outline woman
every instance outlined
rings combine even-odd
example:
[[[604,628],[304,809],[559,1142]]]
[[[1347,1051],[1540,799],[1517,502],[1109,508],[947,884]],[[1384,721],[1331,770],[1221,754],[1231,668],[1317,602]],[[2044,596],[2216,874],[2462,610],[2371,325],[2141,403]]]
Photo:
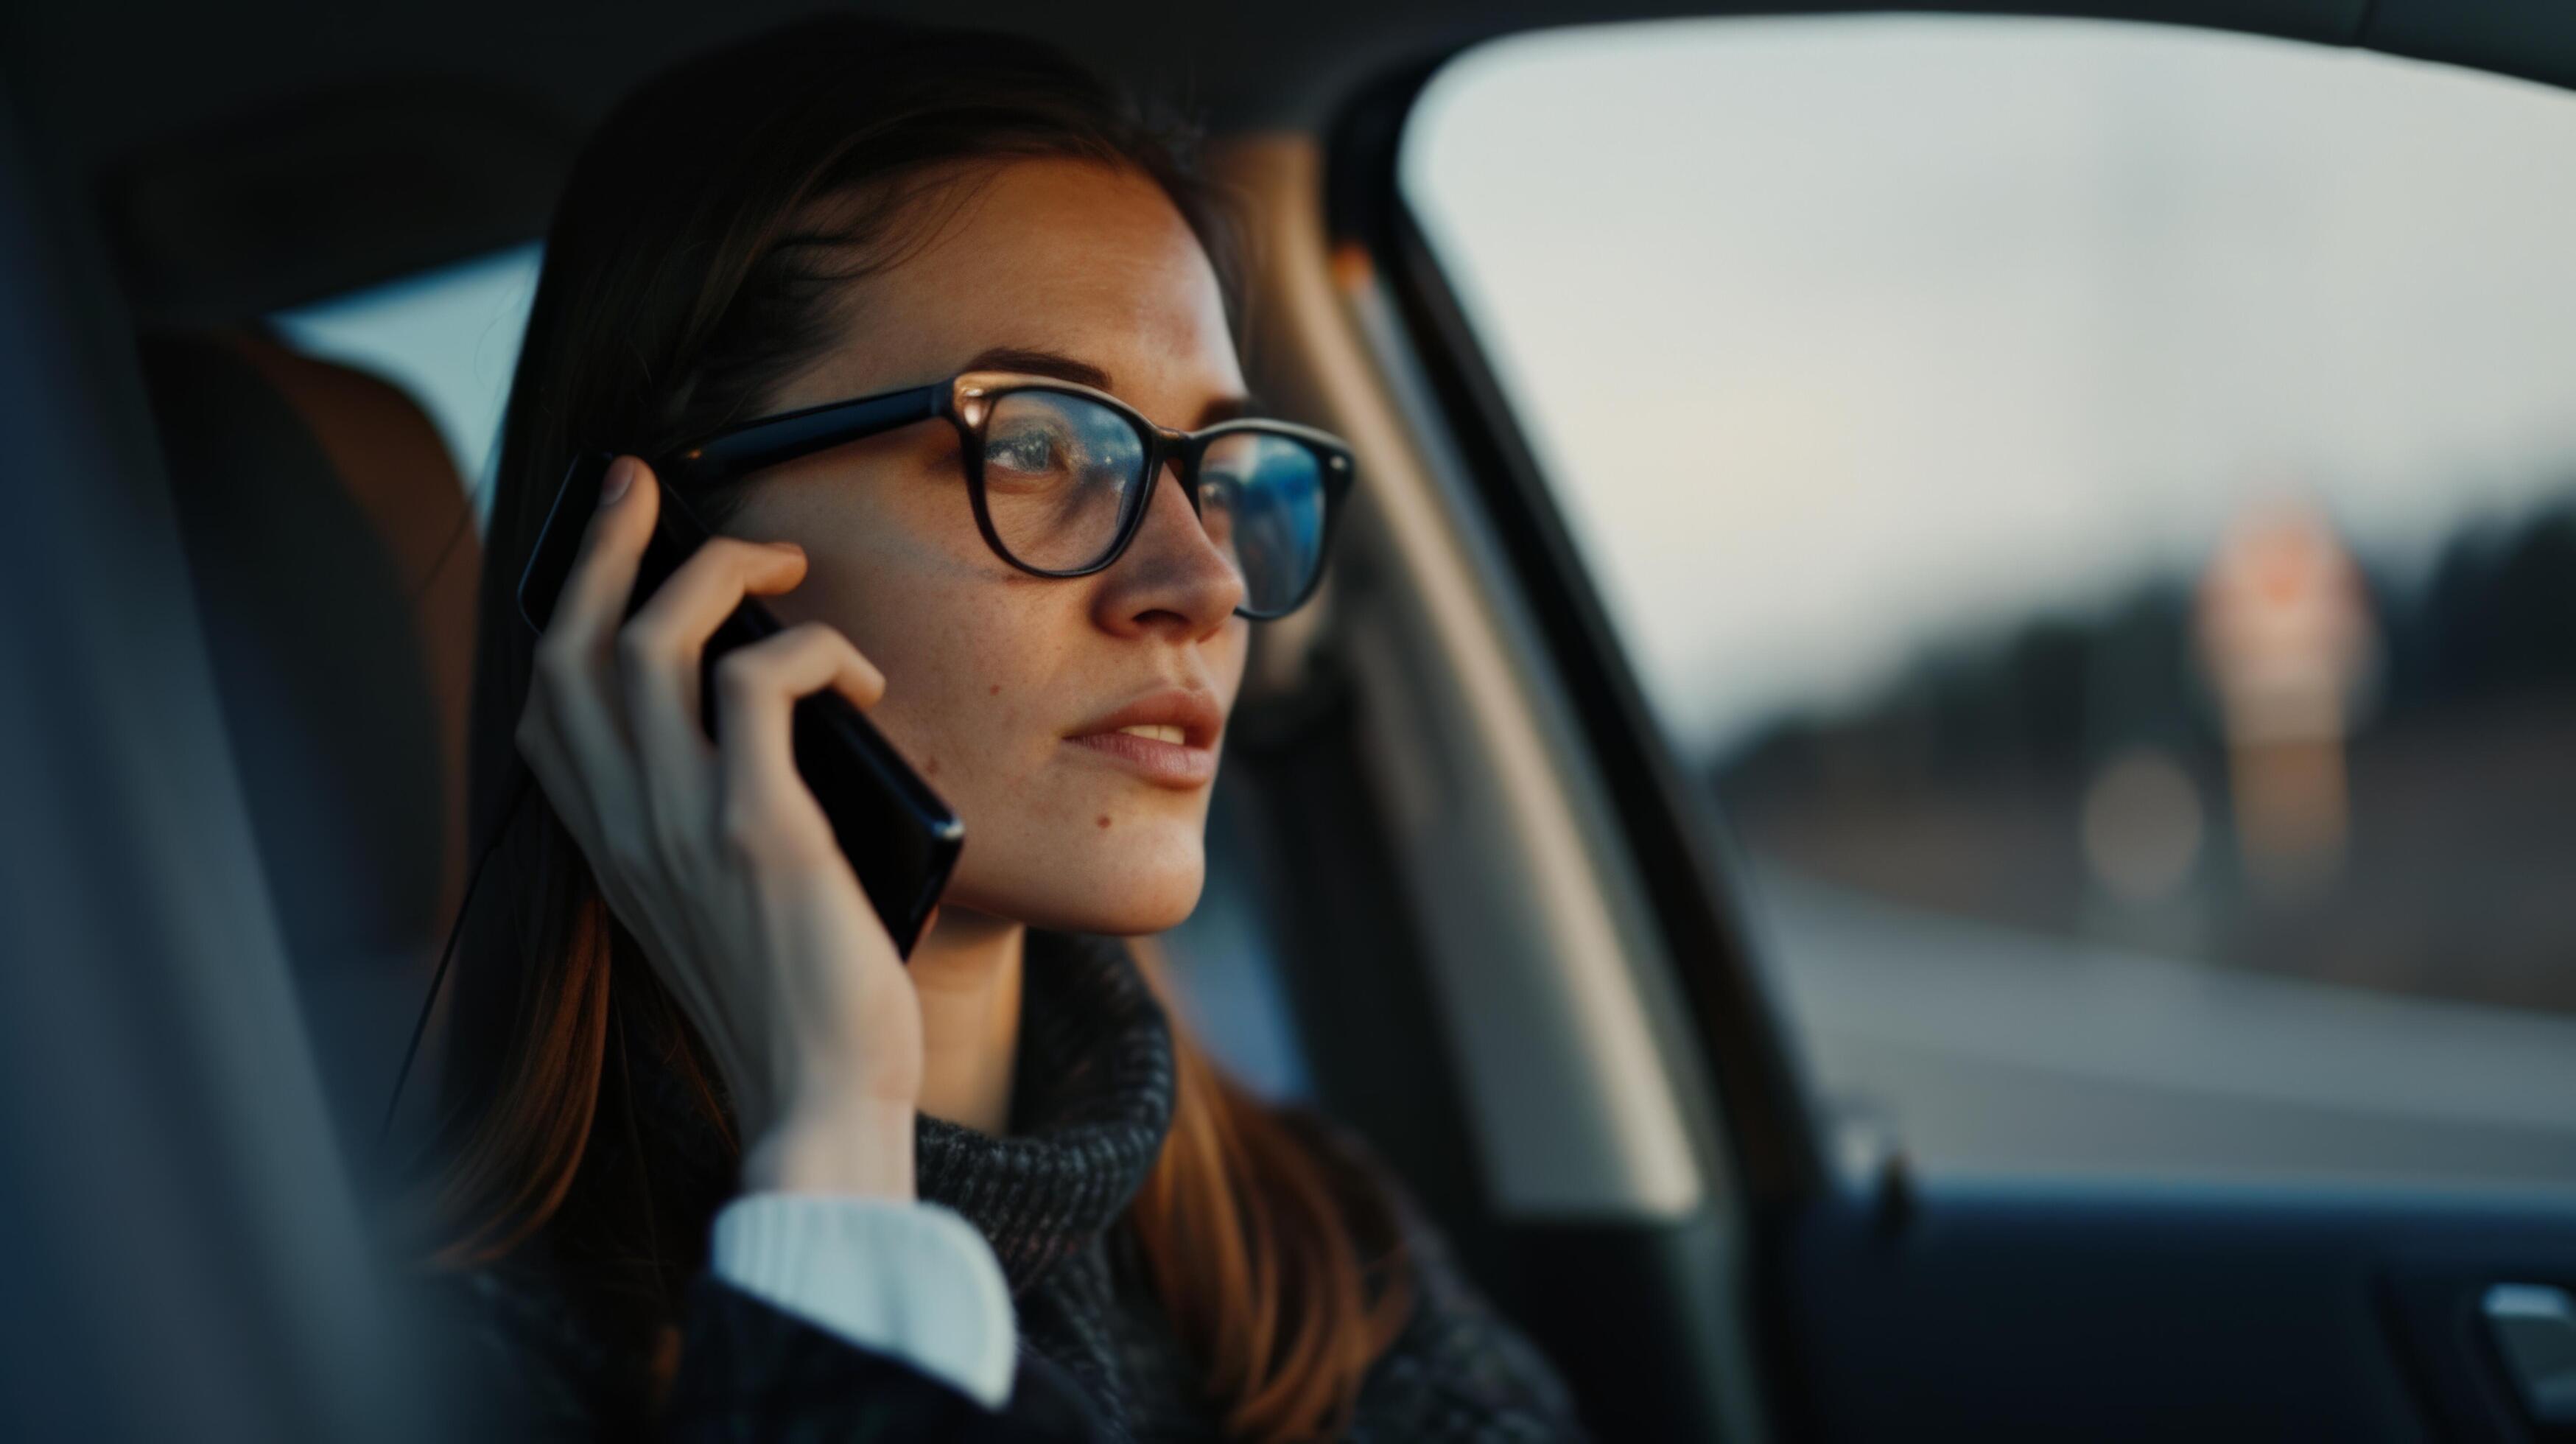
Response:
[[[566,1438],[667,1431],[730,1437],[1567,1438],[1577,1433],[1559,1382],[1456,1273],[1421,1215],[1347,1133],[1244,1094],[1196,1052],[1117,941],[1181,921],[1200,892],[1207,793],[1253,620],[1293,608],[1319,568],[1334,444],[1290,426],[1237,422],[1148,464],[1155,428],[1210,428],[1249,411],[1231,330],[1237,314],[1220,212],[1174,142],[1057,54],[1021,40],[830,19],[802,23],[665,74],[616,109],[581,156],[558,209],[508,411],[482,607],[474,756],[476,835],[500,838],[467,924],[431,1187],[440,1263],[461,1286],[524,1422]],[[856,703],[963,817],[969,841],[934,922],[906,963],[866,902],[787,749],[793,700],[832,687]],[[913,390],[958,413],[860,430],[740,476],[647,465],[764,416]],[[621,452],[545,635],[521,631],[511,593],[567,462],[586,451]],[[714,743],[699,725],[698,645],[746,594],[792,625],[720,664]],[[722,533],[626,618],[642,543],[674,499]]]

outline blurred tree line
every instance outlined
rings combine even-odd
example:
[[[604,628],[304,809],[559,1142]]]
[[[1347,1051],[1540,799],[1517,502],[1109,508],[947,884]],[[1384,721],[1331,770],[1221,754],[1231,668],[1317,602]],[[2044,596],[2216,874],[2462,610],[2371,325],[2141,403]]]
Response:
[[[1708,780],[1752,860],[1895,902],[2023,929],[2347,984],[2510,1005],[2576,1010],[2576,761],[2576,477],[2564,500],[2512,519],[2482,521],[2446,540],[2432,563],[2402,570],[2360,559],[2379,641],[2346,748],[2352,818],[2348,847],[2325,886],[2292,904],[2252,888],[2231,834],[2229,754],[2194,632],[2198,575],[2163,574],[2082,613],[2055,613],[1934,647],[1859,705],[1783,716],[1710,765]],[[2203,819],[2194,862],[2172,898],[2150,904],[2108,896],[2081,853],[2085,792],[2112,759],[2150,749],[2191,781]]]
[[[2087,614],[2041,614],[2004,634],[1965,637],[1933,648],[1862,705],[1836,713],[1809,712],[1780,717],[1711,765],[1711,779],[1727,801],[1738,804],[1785,800],[1821,789],[1908,788],[1973,778],[2045,778],[2077,773],[2107,748],[2146,740],[2202,751],[2217,746],[2216,716],[2192,641],[2195,578],[2166,574]],[[2515,521],[2484,521],[2451,537],[2423,581],[2407,585],[2364,563],[2382,641],[2381,667],[2363,711],[2365,733],[2480,701],[2544,692],[2576,694],[2576,499]]]

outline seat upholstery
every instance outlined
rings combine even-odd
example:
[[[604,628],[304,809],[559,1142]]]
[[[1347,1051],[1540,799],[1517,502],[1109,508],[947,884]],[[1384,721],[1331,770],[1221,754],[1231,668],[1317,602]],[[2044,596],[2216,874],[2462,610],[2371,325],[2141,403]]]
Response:
[[[479,540],[458,471],[426,414],[402,391],[375,376],[300,355],[261,335],[224,333],[147,336],[142,358],[236,767],[241,777],[271,898],[296,974],[318,1063],[346,1146],[364,1142],[379,1115],[463,877],[465,746]]]

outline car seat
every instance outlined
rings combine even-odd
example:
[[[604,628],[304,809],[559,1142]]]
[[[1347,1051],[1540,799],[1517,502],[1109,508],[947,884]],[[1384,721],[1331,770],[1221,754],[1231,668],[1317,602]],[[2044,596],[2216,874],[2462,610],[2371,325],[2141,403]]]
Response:
[[[147,334],[141,356],[228,734],[272,903],[296,979],[320,1077],[348,1158],[365,1159],[463,878],[466,721],[481,543],[460,474],[426,413],[395,385],[353,369],[302,355],[259,333]]]

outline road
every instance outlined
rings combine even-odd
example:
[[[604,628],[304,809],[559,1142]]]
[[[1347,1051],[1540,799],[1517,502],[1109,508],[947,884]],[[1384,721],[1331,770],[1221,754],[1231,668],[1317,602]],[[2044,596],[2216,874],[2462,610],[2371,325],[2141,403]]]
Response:
[[[2035,1174],[2307,1183],[2369,1180],[2400,1185],[2470,1183],[2576,1191],[2576,1018],[2351,989],[2084,946],[1898,907],[1778,870],[1765,870],[1751,889],[1783,1005],[1797,1021],[1818,1093],[1852,1133],[1892,1132],[1930,1175]]]

